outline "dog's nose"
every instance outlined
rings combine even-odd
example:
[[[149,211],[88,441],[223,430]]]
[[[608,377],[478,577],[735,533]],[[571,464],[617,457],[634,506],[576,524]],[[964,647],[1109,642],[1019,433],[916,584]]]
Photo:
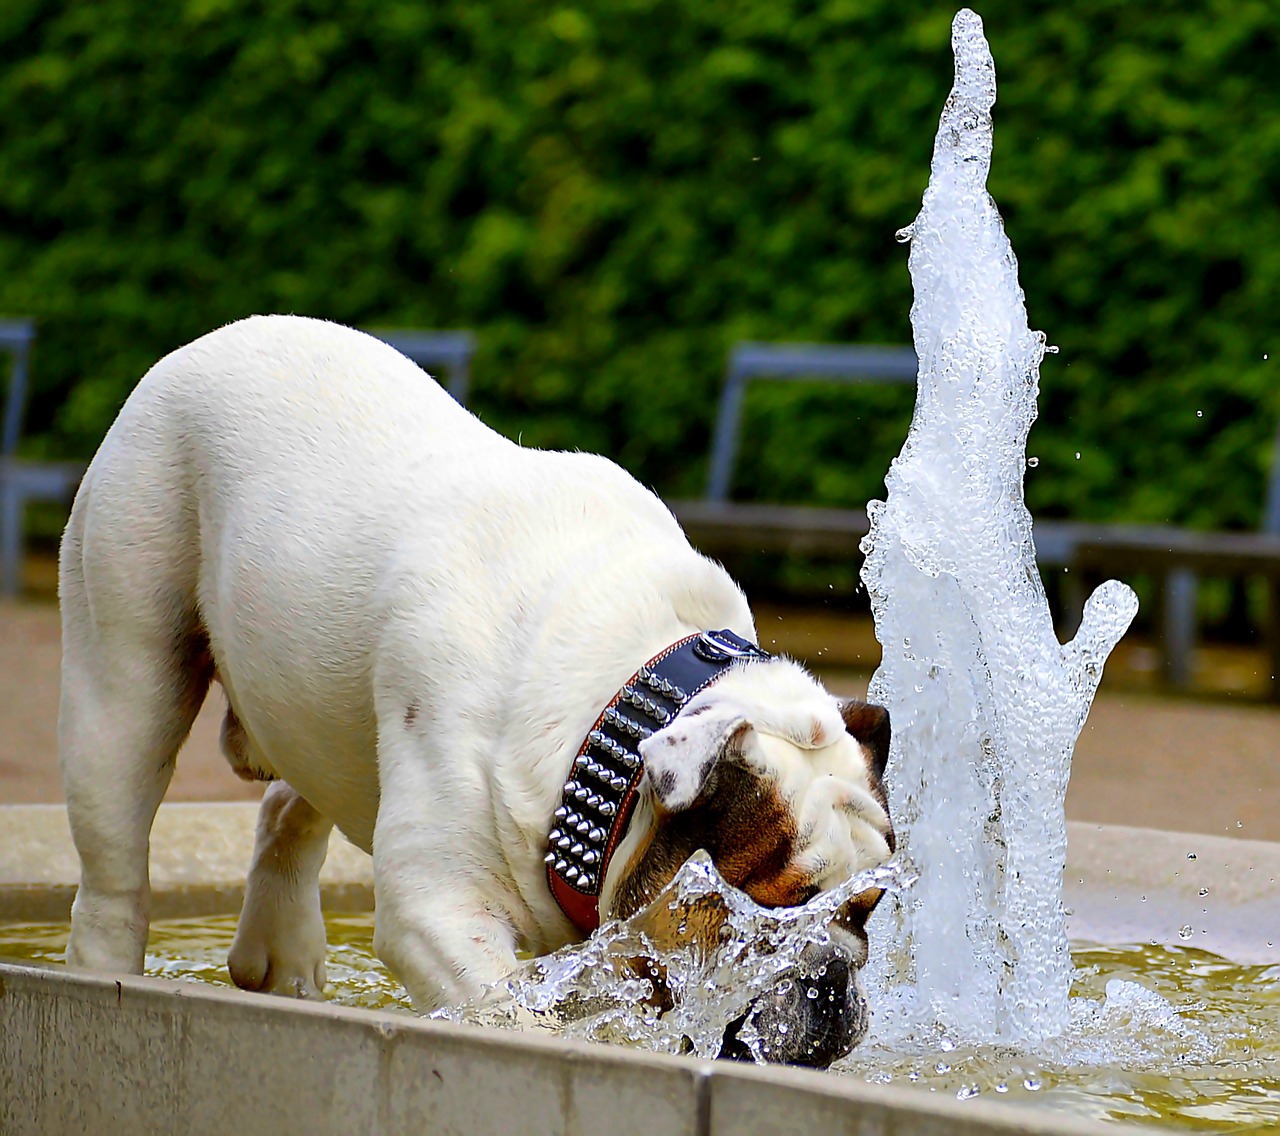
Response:
[[[848,1053],[865,1037],[869,1024],[869,1012],[855,964],[835,946],[811,949],[796,969],[786,972],[769,991],[757,998],[748,1012],[727,1027],[720,1057],[752,1061],[751,1049],[741,1035],[749,1021],[756,1051],[767,1062],[824,1068]]]

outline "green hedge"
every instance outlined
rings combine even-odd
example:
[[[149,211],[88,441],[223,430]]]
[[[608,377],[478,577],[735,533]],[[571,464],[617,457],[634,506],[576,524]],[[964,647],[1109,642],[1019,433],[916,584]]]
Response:
[[[561,8],[502,0],[172,0],[6,0],[0,19],[0,310],[40,320],[30,453],[89,454],[132,384],[158,355],[215,326],[252,312],[292,310],[359,325],[473,327],[480,335],[475,401],[486,420],[529,443],[602,450],[671,495],[699,492],[716,393],[728,346],[740,338],[907,342],[910,283],[894,231],[914,216],[950,71],[949,6],[905,0],[591,0]],[[1261,0],[993,2],[982,7],[1001,80],[992,189],[1006,216],[1033,319],[1063,351],[1045,362],[1029,499],[1044,514],[1251,527],[1257,524],[1280,391],[1267,360],[1280,292],[1280,48],[1272,5]],[[740,496],[855,504],[874,494],[910,412],[899,393],[764,388],[751,397]]]

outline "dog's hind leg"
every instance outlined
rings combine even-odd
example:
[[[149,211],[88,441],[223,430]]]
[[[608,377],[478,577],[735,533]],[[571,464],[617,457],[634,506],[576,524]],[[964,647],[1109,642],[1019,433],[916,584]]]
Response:
[[[64,539],[60,583],[63,624],[62,682],[58,726],[59,750],[70,825],[83,870],[72,910],[72,928],[66,956],[69,965],[141,973],[151,911],[148,866],[150,828],[173,771],[175,758],[207,692],[213,668],[193,593],[177,581],[182,566],[165,560],[162,550],[146,540],[145,524],[133,527],[134,517],[121,518],[122,542],[105,541],[102,557],[90,566],[84,552],[86,496],[83,490]],[[120,553],[132,538],[135,556]]]
[[[306,998],[319,996],[325,984],[326,935],[321,910],[318,878],[325,859],[332,824],[286,783],[278,780],[267,788],[258,817],[253,860],[247,879],[245,898],[227,963],[234,982],[242,988]]]

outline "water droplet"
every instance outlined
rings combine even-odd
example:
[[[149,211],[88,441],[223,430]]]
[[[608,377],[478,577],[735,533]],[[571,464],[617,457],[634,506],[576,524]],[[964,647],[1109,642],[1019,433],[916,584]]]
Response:
[[[1202,897],[1209,895],[1209,887],[1201,887],[1199,890],[1199,895]]]
[[[913,224],[900,229],[895,234],[895,238],[898,243],[905,243],[909,242],[914,234],[914,222]]]
[[[1075,455],[1076,460],[1080,460],[1081,456],[1081,452],[1077,451],[1076,450]]]
[[[1191,938],[1193,932],[1192,927],[1188,924],[1181,927],[1178,932],[1179,938],[1185,940]]]
[[[1141,895],[1140,898],[1142,902],[1146,902],[1147,901],[1147,897],[1145,895]]]
[[[1003,1094],[1008,1092],[1008,1085],[1003,1082],[999,1082],[994,1087],[997,1093]]]
[[[1237,819],[1236,824],[1237,829],[1244,827],[1242,821],[1238,820]]]
[[[1196,416],[1202,418],[1203,416],[1203,411],[1201,410],[1197,410],[1196,412]]]
[[[1187,854],[1187,859],[1193,861],[1197,859],[1196,853],[1191,852]]]
[[[938,1062],[935,1066],[935,1071],[939,1074],[945,1074],[951,1072],[951,1066],[944,1062]]]
[[[1027,457],[1027,466],[1031,468],[1037,468],[1041,459],[1035,456]]]
[[[1039,1090],[1042,1084],[1038,1077],[1034,1075],[1030,1075],[1023,1080],[1023,1085],[1026,1090],[1034,1092]]]
[[[807,990],[807,998],[811,1000],[817,999],[819,992],[816,987],[809,987]]]
[[[967,1100],[975,1098],[979,1095],[980,1091],[979,1086],[971,1084],[963,1086],[956,1091],[956,1098],[959,1100]]]

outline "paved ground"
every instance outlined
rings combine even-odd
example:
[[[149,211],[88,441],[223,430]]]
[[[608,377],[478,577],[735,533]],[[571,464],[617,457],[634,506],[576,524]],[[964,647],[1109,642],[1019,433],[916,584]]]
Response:
[[[1246,653],[1219,652],[1221,658],[1203,685],[1220,691],[1215,697],[1194,700],[1162,698],[1149,690],[1151,651],[1132,643],[1119,652],[1077,747],[1067,808],[1070,819],[1280,841],[1280,710],[1244,699],[1238,690],[1247,687],[1260,662]],[[0,605],[0,803],[50,802],[62,799],[55,752],[59,649],[58,616],[51,602]],[[869,620],[764,608],[758,612],[762,641],[810,660],[841,693],[862,693],[877,655]],[[202,712],[180,759],[168,800],[252,800],[261,790],[238,780],[224,763],[217,746],[221,696],[216,694]]]

